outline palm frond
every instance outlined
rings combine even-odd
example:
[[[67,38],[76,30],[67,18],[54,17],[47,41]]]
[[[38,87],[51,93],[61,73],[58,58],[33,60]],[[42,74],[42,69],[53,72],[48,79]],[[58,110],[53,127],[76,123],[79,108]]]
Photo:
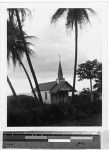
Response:
[[[35,36],[29,36],[25,33],[24,37],[25,35],[25,39],[32,39],[34,38],[37,39],[35,38],[39,39]]]
[[[66,28],[74,29],[73,28],[73,27],[75,23],[75,14],[74,9],[68,9],[66,20]]]
[[[19,30],[18,26],[8,20],[7,23],[7,58],[9,63],[10,58],[13,62],[13,63],[15,67],[17,63],[21,63],[20,62],[23,57],[25,53],[25,51],[24,44],[22,39],[21,32]],[[35,46],[28,40],[30,40],[35,36],[27,36],[27,35],[24,31],[24,36],[26,37],[25,42],[26,40],[26,48],[27,46],[26,52],[27,50],[29,55],[33,55],[34,54],[32,48],[31,50],[30,46]]]
[[[78,23],[80,26],[81,29],[83,25],[87,23],[90,23],[89,16],[86,10],[87,9],[81,9],[80,15],[80,19],[78,19]]]
[[[65,8],[59,8],[52,17],[51,19],[51,23],[53,23],[54,21],[54,23],[63,15],[66,10],[67,12],[67,9]]]
[[[96,14],[94,10],[90,8],[59,8],[52,17],[51,20],[51,22],[56,22],[67,10],[66,17],[66,28],[70,29],[72,30],[75,24],[75,20],[76,20],[80,27],[81,29],[83,25],[87,23],[90,23],[88,12],[93,13],[91,14]]]
[[[88,10],[91,14],[96,15],[97,14],[94,10],[90,8],[86,8],[86,10]]]
[[[7,9],[8,13],[8,19],[9,21],[15,23],[13,24],[17,24],[16,13],[16,9],[18,11],[22,24],[25,20],[26,16],[30,16],[31,15],[31,11],[29,9],[25,8],[9,8]]]

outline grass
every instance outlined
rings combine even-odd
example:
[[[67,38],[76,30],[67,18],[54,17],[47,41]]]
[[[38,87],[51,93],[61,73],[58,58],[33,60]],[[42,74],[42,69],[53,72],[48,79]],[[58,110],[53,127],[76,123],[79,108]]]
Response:
[[[7,126],[101,126],[102,124],[102,119],[101,115],[102,109],[102,105],[101,101],[89,102],[91,101],[79,101],[72,104],[63,104],[56,106],[58,105],[50,105],[46,104],[40,105],[33,97],[24,95],[19,95],[18,98],[19,99],[18,102],[12,97],[14,96],[8,96],[7,99]]]
[[[80,121],[75,120],[71,121],[71,120],[61,122],[57,124],[52,125],[55,126],[64,126],[62,125],[67,126],[101,126],[102,122],[101,124],[102,121],[101,114],[100,115],[96,115],[92,117],[88,118],[84,120],[78,120]]]

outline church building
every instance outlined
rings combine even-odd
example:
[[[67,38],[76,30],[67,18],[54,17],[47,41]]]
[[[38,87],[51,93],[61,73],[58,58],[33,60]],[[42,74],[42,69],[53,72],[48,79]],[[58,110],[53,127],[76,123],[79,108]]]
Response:
[[[67,103],[68,103],[69,99],[68,100],[69,92],[72,92],[73,91],[73,87],[66,81],[65,80],[63,77],[63,74],[61,65],[61,61],[59,59],[58,75],[57,79],[55,80],[57,81],[48,82],[39,84],[39,86],[42,98],[44,103],[52,104]],[[36,96],[37,94],[37,90],[35,87],[34,91],[35,89]]]

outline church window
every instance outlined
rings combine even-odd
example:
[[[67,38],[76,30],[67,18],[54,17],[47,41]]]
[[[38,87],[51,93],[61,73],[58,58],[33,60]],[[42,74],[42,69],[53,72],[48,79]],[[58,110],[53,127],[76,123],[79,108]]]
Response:
[[[68,92],[68,96],[72,96],[72,92]]]
[[[45,92],[45,99],[47,99],[47,92]]]

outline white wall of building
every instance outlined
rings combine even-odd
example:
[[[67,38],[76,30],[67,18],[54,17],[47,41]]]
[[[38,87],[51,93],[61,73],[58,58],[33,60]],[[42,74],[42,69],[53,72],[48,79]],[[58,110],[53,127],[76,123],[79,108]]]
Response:
[[[41,91],[41,95],[44,103],[51,104],[51,96],[49,92],[50,91]],[[47,99],[45,99],[45,93],[47,93]],[[36,94],[38,97],[37,91]]]

